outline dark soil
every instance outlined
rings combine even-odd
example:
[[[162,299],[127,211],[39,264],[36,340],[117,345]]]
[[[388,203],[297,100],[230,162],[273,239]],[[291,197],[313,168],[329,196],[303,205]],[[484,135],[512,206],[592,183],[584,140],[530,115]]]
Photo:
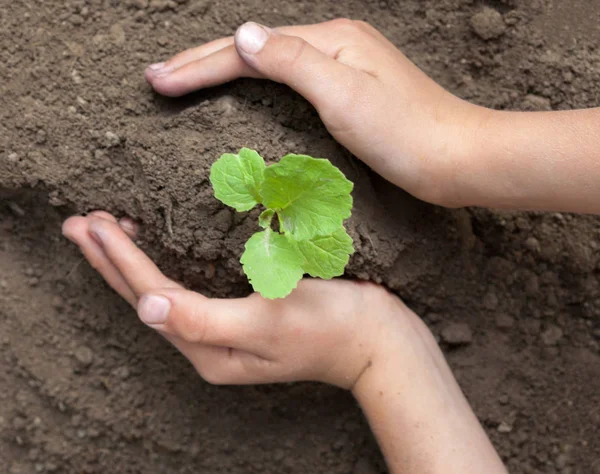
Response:
[[[143,244],[169,274],[210,295],[231,296],[249,292],[238,261],[244,241],[254,230],[254,216],[234,215],[213,198],[208,182],[208,167],[221,153],[249,145],[272,161],[290,151],[331,158],[355,183],[355,211],[348,227],[358,249],[348,270],[349,276],[375,280],[394,290],[419,312],[442,341],[452,367],[499,452],[514,473],[600,473],[600,218],[553,213],[513,213],[474,209],[451,211],[423,204],[378,178],[331,139],[310,106],[283,86],[247,80],[175,100],[157,97],[143,81],[142,69],[182,49],[231,33],[249,18],[270,25],[317,22],[341,16],[367,20],[383,32],[427,72],[457,95],[490,107],[517,109],[562,109],[597,106],[600,100],[600,1],[576,0],[434,0],[318,2],[305,1],[159,0],[3,0],[0,13],[0,473],[248,473],[252,472],[375,473],[385,467],[358,408],[348,394],[316,383],[252,387],[214,387],[203,382],[184,359],[160,337],[140,324],[132,310],[107,288],[74,247],[60,236],[60,223],[69,214],[100,208],[138,219],[144,226]]]

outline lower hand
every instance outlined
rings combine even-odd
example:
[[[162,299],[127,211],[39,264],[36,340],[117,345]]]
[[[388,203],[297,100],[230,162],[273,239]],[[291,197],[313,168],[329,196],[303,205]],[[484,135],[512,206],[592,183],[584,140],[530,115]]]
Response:
[[[86,217],[72,217],[63,224],[63,234],[77,244],[91,265],[99,271],[110,286],[136,309],[142,321],[163,335],[188,359],[203,378],[214,384],[251,384],[306,380],[321,381],[351,390],[361,405],[380,443],[391,472],[483,472],[507,474],[502,464],[463,395],[431,333],[418,317],[397,298],[382,288],[373,284],[338,280],[304,280],[286,299],[266,300],[256,293],[241,299],[210,299],[186,289],[164,275],[130,238],[135,236],[136,224],[126,219],[119,221],[106,212],[94,212]]]
[[[135,224],[126,219],[119,222],[108,213],[95,211],[86,217],[72,217],[64,223],[63,234],[77,244],[93,267],[99,271],[110,286],[136,309],[142,321],[163,335],[186,356],[205,380],[217,384],[251,384],[303,380],[321,381],[349,389],[354,386],[365,369],[373,363],[381,336],[410,316],[408,311],[394,295],[373,284],[340,280],[304,280],[288,298],[269,301],[256,294],[240,299],[212,299],[186,289],[160,272],[153,262],[129,238],[135,234]]]

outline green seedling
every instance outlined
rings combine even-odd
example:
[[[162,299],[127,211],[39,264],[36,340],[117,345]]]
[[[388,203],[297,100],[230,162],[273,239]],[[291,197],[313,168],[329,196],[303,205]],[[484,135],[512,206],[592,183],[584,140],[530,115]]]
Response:
[[[319,278],[328,279],[342,275],[351,255],[354,251],[352,239],[347,233],[342,222],[351,216],[353,184],[328,159],[318,159],[303,155],[287,154],[277,163],[267,166],[261,156],[254,150],[242,148],[238,154],[224,154],[211,166],[210,179],[216,199],[240,212],[249,211],[259,204],[265,207],[258,220],[259,226],[264,229],[251,236],[245,245],[245,250],[240,259],[243,269],[254,289],[268,299],[282,298],[290,294],[304,274]],[[273,229],[273,219],[277,215],[278,230]]]

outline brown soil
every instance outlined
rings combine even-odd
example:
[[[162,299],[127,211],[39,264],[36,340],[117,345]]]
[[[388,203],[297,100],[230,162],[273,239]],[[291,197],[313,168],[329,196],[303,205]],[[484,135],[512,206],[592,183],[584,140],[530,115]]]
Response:
[[[455,373],[503,458],[514,473],[600,473],[600,218],[552,213],[509,213],[475,209],[450,211],[420,203],[372,174],[331,139],[308,104],[282,86],[247,80],[175,100],[155,96],[140,76],[145,66],[180,50],[229,33],[248,18],[270,25],[317,22],[341,16],[365,19],[383,31],[421,67],[456,94],[490,107],[518,109],[564,109],[599,105],[600,93],[600,1],[432,0],[326,2],[201,0],[71,0],[63,1],[5,0],[0,11],[0,352],[0,472],[14,473],[119,473],[274,472],[373,473],[385,467],[358,408],[348,394],[319,384],[249,387],[216,387],[206,384],[164,340],[140,324],[131,309],[107,288],[74,248],[60,237],[60,223],[68,214],[99,208],[135,217],[145,225],[144,245],[168,273],[207,294],[225,296],[249,292],[237,260],[245,240],[254,230],[254,219],[230,213],[212,197],[207,178],[209,166],[221,153],[249,145],[273,160],[292,150],[330,158],[356,183],[356,209],[349,225],[357,250],[347,274],[387,284],[413,306],[442,340]]]

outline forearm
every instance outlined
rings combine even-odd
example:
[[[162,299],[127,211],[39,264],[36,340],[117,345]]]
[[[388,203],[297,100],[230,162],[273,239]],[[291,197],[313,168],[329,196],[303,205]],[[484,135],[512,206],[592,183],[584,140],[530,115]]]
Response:
[[[501,112],[478,108],[472,117],[465,139],[467,145],[464,159],[460,160],[462,165],[453,171],[457,201],[462,204],[501,208],[536,210],[549,210],[588,213],[600,213],[600,108],[557,112]]]
[[[507,472],[459,387],[433,337],[420,321],[415,321],[415,335],[410,346],[394,343],[390,340],[389,349],[382,354],[364,374],[353,389],[353,393],[362,408],[379,443],[391,472],[395,474],[481,474],[503,474]]]

